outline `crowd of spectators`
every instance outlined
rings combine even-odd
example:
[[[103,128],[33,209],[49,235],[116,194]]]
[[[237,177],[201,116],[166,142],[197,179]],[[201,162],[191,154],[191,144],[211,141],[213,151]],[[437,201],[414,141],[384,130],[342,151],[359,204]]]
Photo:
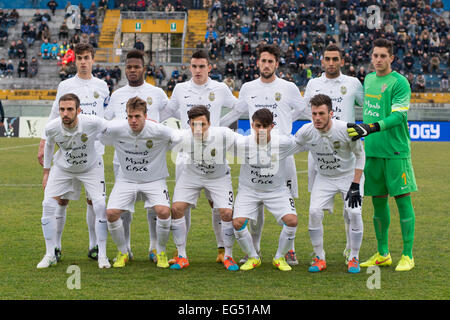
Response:
[[[447,75],[445,71],[448,67],[450,37],[442,1],[412,0],[339,0],[280,1],[274,0],[213,0],[202,3],[209,9],[209,18],[204,41],[197,44],[197,48],[206,48],[213,63],[217,64],[217,68],[213,67],[211,77],[221,81],[228,77],[241,83],[253,80],[259,76],[256,66],[256,46],[260,43],[274,43],[279,45],[282,52],[280,64],[280,76],[295,82],[300,87],[305,87],[310,78],[319,76],[322,71],[320,60],[323,48],[330,43],[337,43],[342,49],[344,61],[343,73],[357,77],[362,81],[367,73],[373,71],[370,61],[370,50],[374,39],[381,37],[391,40],[395,43],[395,59],[393,69],[405,75],[410,81],[413,89],[418,91],[432,88],[445,82]],[[368,8],[371,4],[378,6],[382,23],[373,27],[370,23],[372,14],[368,15]],[[429,83],[425,79],[434,80]]]

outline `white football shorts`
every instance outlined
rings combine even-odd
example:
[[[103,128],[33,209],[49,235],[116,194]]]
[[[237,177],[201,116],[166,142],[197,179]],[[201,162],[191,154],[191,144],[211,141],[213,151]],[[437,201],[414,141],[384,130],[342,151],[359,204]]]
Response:
[[[151,208],[157,205],[170,207],[170,198],[165,178],[158,180],[147,183],[135,183],[118,180],[115,183],[108,200],[107,209],[117,209],[127,211],[134,212],[134,203],[140,199],[144,200],[144,208]]]
[[[185,169],[178,178],[174,189],[173,202],[185,202],[191,204],[192,207],[195,207],[198,199],[202,190],[205,190],[205,195],[208,199],[213,201],[214,208],[225,208],[232,209],[234,197],[230,173],[229,173],[222,177],[213,179],[189,174]]]
[[[286,185],[281,188],[271,192],[263,191],[257,191],[245,186],[239,186],[234,206],[233,218],[247,218],[256,221],[258,216],[258,210],[259,206],[264,205],[273,215],[279,224],[283,225],[282,219],[285,215],[290,214],[297,215],[295,207],[295,202],[290,191]]]
[[[310,208],[314,208],[318,209],[327,210],[331,213],[333,213],[334,202],[334,198],[337,193],[340,193],[343,200],[344,200],[348,192],[354,177],[354,173],[338,178],[332,178],[317,174],[314,179],[314,183],[312,187],[311,193],[310,204]],[[360,191],[361,197],[363,197],[364,191],[364,175],[362,175],[360,183]],[[347,201],[344,201],[345,209],[347,206]]]
[[[45,197],[52,197],[61,196],[61,199],[78,200],[80,196],[81,184],[83,184],[90,199],[95,199],[104,198],[106,195],[106,190],[104,178],[104,169],[102,163],[93,167],[89,170],[81,173],[72,173],[55,166],[51,167],[49,176],[45,190]],[[74,190],[74,185],[78,186],[79,190]]]

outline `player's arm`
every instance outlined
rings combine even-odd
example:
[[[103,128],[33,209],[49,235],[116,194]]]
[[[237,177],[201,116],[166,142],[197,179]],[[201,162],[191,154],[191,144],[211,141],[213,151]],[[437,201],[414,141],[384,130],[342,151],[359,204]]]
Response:
[[[46,187],[49,174],[52,160],[54,151],[55,144],[51,138],[45,140],[43,156],[43,176],[42,185],[45,190],[45,186]]]
[[[239,95],[239,98],[229,113],[228,113],[220,119],[220,126],[227,127],[228,127],[233,123],[238,120],[243,114],[248,113],[248,106],[244,96],[243,90],[241,88],[241,91]]]
[[[292,107],[291,113],[292,121],[296,121],[298,119],[306,119],[311,120],[311,112],[308,106],[307,101],[305,98],[303,98],[298,88],[294,85],[292,90],[291,103],[291,109]]]
[[[387,117],[377,122],[370,124],[366,124],[362,123],[360,124],[348,123],[347,126],[348,127],[347,131],[352,140],[356,140],[375,132],[387,130],[404,123],[407,117],[407,112],[409,109],[411,94],[410,86],[406,79],[403,78],[394,84],[391,110],[391,114]]]
[[[361,178],[363,174],[365,163],[365,154],[363,146],[361,140],[355,141],[350,141],[350,147],[355,156],[356,161],[355,162],[354,179],[353,177],[352,183],[346,196],[345,201],[348,201],[348,207],[356,208],[362,204],[362,198],[360,192],[360,184]]]
[[[359,80],[355,80],[356,91],[355,94],[355,103],[361,107],[365,106],[364,105],[364,91],[363,86]]]
[[[59,99],[61,95],[60,93],[61,91],[60,86],[58,86],[57,94],[54,101],[52,105],[52,108],[50,113],[49,118],[47,123],[56,118],[59,117]],[[43,166],[44,150],[44,148],[46,140],[46,134],[44,129],[39,145],[38,152],[37,158],[38,156],[38,161],[41,166]]]
[[[118,96],[113,93],[111,96],[111,97],[108,104],[105,109],[104,116],[105,119],[110,120],[114,119],[116,115],[116,111],[115,113],[116,107],[116,103],[119,103],[118,99],[115,97]]]
[[[177,99],[179,90],[176,85],[175,87],[170,98],[167,102],[166,106],[160,110],[160,122],[162,122],[166,120],[171,117],[181,120],[181,116],[179,110],[180,107]]]

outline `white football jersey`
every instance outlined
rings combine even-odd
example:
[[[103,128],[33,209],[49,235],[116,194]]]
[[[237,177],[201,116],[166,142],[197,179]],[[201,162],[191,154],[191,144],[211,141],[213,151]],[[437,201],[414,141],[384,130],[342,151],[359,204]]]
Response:
[[[208,136],[204,141],[194,139],[191,129],[182,130],[183,142],[177,146],[186,155],[185,160],[185,169],[188,174],[211,178],[217,178],[226,175],[230,170],[226,158],[227,151],[230,151],[239,135],[233,132],[231,129],[223,127],[210,127],[208,130]]]
[[[341,73],[336,79],[328,79],[324,72],[321,76],[310,80],[306,87],[304,95],[305,100],[308,106],[312,97],[318,94],[323,94],[327,95],[331,98],[333,110],[333,119],[342,120],[348,122],[355,122],[355,103],[361,106],[363,106],[364,97],[363,88],[360,82],[357,78],[345,75]]]
[[[348,135],[346,122],[339,120],[331,120],[332,124],[331,129],[327,132],[322,132],[315,128],[312,122],[302,126],[295,135],[295,139],[299,147],[308,149],[311,153],[317,165],[318,174],[328,177],[341,177],[352,173],[356,169],[364,169],[365,159],[365,155],[363,146],[361,140],[353,141]]]
[[[166,153],[171,145],[181,141],[181,136],[179,130],[175,130],[161,124],[147,120],[143,129],[139,134],[135,134],[129,126],[128,121],[124,120],[113,120],[108,123],[106,131],[100,137],[101,141],[105,144],[114,146],[120,165],[120,169],[115,179],[135,183],[146,183],[165,178],[169,175],[166,160]]]
[[[250,122],[255,111],[262,108],[266,108],[273,112],[275,128],[282,134],[287,135],[291,135],[292,129],[292,112],[295,111],[306,119],[311,119],[310,110],[306,108],[306,104],[297,86],[293,83],[276,77],[276,79],[270,83],[263,83],[260,78],[243,84],[240,90],[238,103],[235,108],[238,113],[237,115],[243,114],[248,112]],[[230,122],[226,120],[222,125],[228,125]],[[233,121],[237,119],[230,119]]]
[[[233,108],[237,101],[226,84],[209,79],[203,86],[196,85],[192,79],[182,83],[177,84],[174,89],[168,105],[173,114],[179,113],[182,129],[187,129],[189,128],[187,111],[197,105],[203,105],[207,107],[210,112],[210,120],[211,126],[215,127],[220,125],[220,120],[222,109],[222,107]]]
[[[72,130],[67,130],[63,124],[61,118],[54,119],[45,126],[46,142],[44,157],[44,168],[50,168],[52,157],[53,156],[53,164],[64,170],[71,172],[83,172],[92,168],[95,162],[101,161],[101,155],[96,149],[95,143],[98,135],[106,129],[107,121],[98,117],[79,114],[78,117],[78,125]],[[59,150],[53,155],[54,145],[58,145]]]
[[[109,104],[105,111],[105,119],[111,120],[112,119],[127,119],[126,106],[129,99],[136,97],[143,99],[147,104],[147,118],[155,121],[160,122],[160,112],[167,106],[168,100],[167,96],[163,90],[144,81],[144,84],[137,87],[133,87],[128,84],[114,91],[111,96]]]
[[[265,145],[257,144],[254,133],[248,136],[241,136],[236,140],[237,150],[237,155],[239,163],[241,163],[239,179],[239,185],[243,185],[259,191],[273,191],[286,185],[286,157],[293,154],[292,150],[296,147],[295,139],[291,136],[282,135],[275,133],[273,129],[271,132],[271,139],[269,143]]]

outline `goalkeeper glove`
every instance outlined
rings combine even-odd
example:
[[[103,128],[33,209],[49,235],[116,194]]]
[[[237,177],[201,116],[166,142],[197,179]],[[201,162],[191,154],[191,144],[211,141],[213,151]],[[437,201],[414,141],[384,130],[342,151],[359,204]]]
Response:
[[[359,183],[352,182],[352,183],[348,192],[346,196],[345,201],[349,200],[348,201],[348,207],[351,208],[357,208],[359,204],[359,206],[361,206],[362,200],[359,189]]]
[[[351,123],[347,123],[347,131],[350,137],[352,137],[352,141],[355,141],[370,134],[375,132],[380,131],[380,126],[378,122],[374,122],[376,123],[368,124],[361,123],[359,124]]]

